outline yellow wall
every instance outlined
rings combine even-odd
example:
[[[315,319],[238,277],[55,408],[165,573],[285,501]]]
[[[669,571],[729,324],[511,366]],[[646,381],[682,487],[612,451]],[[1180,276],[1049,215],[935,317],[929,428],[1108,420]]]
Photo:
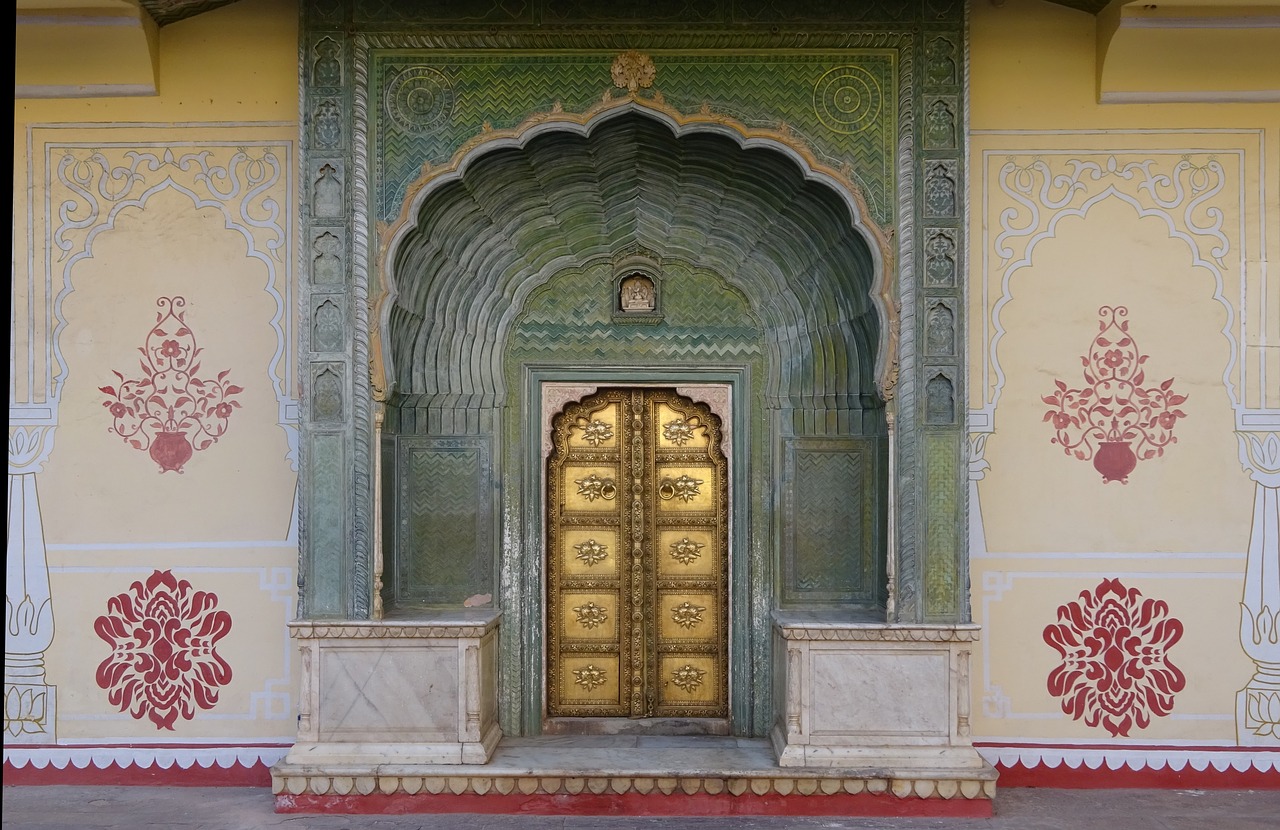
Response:
[[[974,615],[985,627],[973,685],[975,738],[986,741],[1234,746],[1239,741],[1235,699],[1254,667],[1239,645],[1239,613],[1255,486],[1243,470],[1235,433],[1241,413],[1280,408],[1280,268],[1266,269],[1263,252],[1280,250],[1280,104],[1099,104],[1095,18],[1038,0],[972,3],[969,338]],[[294,737],[294,662],[284,623],[293,617],[296,543],[290,531],[296,475],[289,440],[296,412],[294,283],[297,127],[297,8],[286,0],[245,0],[158,31],[158,96],[15,100],[13,399],[23,417],[10,439],[52,441],[52,452],[18,472],[37,485],[44,557],[57,628],[45,655],[48,683],[58,688],[56,736],[61,742],[289,742]],[[1164,603],[1185,632],[1167,656],[1187,677],[1169,713],[1119,735],[1064,714],[1046,679],[1061,660],[1044,639],[1059,610],[1106,579]],[[112,598],[165,569],[216,597],[232,626],[216,648],[234,672],[216,704],[163,727],[110,703],[95,674],[111,650],[93,628]],[[1091,462],[1064,455],[1044,417],[1056,380],[1077,388],[1102,306],[1124,306],[1151,385],[1170,379],[1186,400],[1165,453],[1139,462],[1126,483],[1104,481]],[[242,386],[226,434],[173,473],[114,435],[104,387],[139,376],[139,350],[156,318],[159,297],[185,297],[186,321],[202,349],[202,374]],[[1213,88],[1239,89],[1247,79],[1217,77]]]
[[[56,687],[56,739],[62,743],[288,743],[295,736],[295,659],[284,624],[295,616],[297,544],[292,529],[295,484],[296,404],[294,310],[297,135],[297,8],[287,0],[245,0],[159,29],[157,91],[153,97],[15,98],[14,171],[14,387],[20,434],[53,443],[46,458],[22,471],[34,475],[39,506],[26,499],[27,523],[41,521],[54,622],[52,642],[45,653],[46,683]],[[107,388],[144,377],[142,348],[164,310],[158,300],[184,297],[183,321],[200,350],[195,378],[240,387],[223,436],[170,471],[114,433]],[[162,700],[141,707],[137,688],[126,706],[111,703],[100,666],[111,661],[112,649],[94,627],[124,611],[112,601],[136,583],[143,595],[173,594],[185,626],[227,611],[231,629],[213,645],[232,675],[205,687],[218,690],[217,703],[195,703],[194,685],[179,693],[192,707],[161,725],[150,714],[172,712]],[[145,584],[159,570],[191,584],[186,592]],[[216,595],[216,605],[201,607],[196,591]],[[128,686],[128,676],[105,682],[112,690]],[[198,671],[183,672],[176,685],[190,684]],[[38,594],[39,571],[25,575]],[[159,323],[174,338],[179,323]]]
[[[1037,0],[972,3],[969,340],[971,442],[975,450],[971,512],[973,608],[985,634],[974,682],[975,738],[980,741],[1192,745],[1237,745],[1236,697],[1256,668],[1240,647],[1240,607],[1256,486],[1242,466],[1236,433],[1239,414],[1280,406],[1280,287],[1262,252],[1279,249],[1280,104],[1268,103],[1098,104],[1094,18]],[[1187,678],[1169,713],[1115,732],[1064,713],[1047,680],[1063,659],[1045,640],[1046,627],[1059,623],[1059,610],[1109,579],[1168,605],[1164,617],[1180,620],[1184,633],[1165,655]],[[1126,482],[1106,482],[1091,462],[1064,453],[1045,417],[1058,380],[1071,389],[1087,388],[1081,357],[1089,353],[1104,306],[1127,308],[1128,333],[1146,357],[1144,388],[1173,379],[1172,392],[1187,396],[1163,454],[1140,460]],[[1229,77],[1234,62],[1199,62],[1208,89],[1243,90],[1256,78]]]

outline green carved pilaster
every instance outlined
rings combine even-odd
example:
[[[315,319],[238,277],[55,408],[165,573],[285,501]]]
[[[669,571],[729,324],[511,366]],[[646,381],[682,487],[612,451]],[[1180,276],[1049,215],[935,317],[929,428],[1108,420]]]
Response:
[[[360,258],[352,242],[357,238],[354,226],[362,212],[353,173],[353,136],[358,119],[354,112],[355,62],[348,33],[350,13],[345,2],[302,3],[299,51],[301,161],[300,166],[300,328],[302,436],[300,476],[305,483],[300,509],[299,617],[365,618],[371,609],[370,578],[372,438],[368,390],[367,285],[353,278],[354,263]]]

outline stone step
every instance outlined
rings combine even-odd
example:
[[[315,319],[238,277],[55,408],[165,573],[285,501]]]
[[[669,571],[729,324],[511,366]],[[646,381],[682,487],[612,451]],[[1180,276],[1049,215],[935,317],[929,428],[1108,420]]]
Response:
[[[481,765],[408,764],[404,755],[380,757],[376,745],[346,745],[341,756],[322,746],[298,749],[271,770],[277,812],[409,813],[425,812],[620,815],[742,815],[991,816],[995,787],[995,770],[928,770],[779,768],[766,740],[718,737],[600,736],[548,736],[533,738],[503,738],[489,763]]]

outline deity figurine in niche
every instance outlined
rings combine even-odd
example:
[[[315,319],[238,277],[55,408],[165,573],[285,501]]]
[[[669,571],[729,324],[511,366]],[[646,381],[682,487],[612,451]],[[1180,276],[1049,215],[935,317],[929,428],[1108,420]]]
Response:
[[[655,287],[653,281],[648,277],[639,273],[635,273],[623,280],[620,286],[620,309],[624,312],[651,312],[655,310]]]

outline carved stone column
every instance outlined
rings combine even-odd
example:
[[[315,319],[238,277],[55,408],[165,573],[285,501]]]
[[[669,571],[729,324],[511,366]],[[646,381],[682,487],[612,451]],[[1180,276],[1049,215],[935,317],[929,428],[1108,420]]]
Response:
[[[1280,746],[1280,432],[1237,432],[1241,462],[1256,483],[1250,540],[1241,608],[1240,641],[1244,651],[1256,665],[1256,672],[1237,696],[1236,716],[1238,743],[1242,745]]]
[[[54,621],[45,545],[37,491],[37,477],[51,448],[53,427],[49,426],[11,426],[9,434],[8,517],[7,523],[4,736],[5,744],[56,742],[56,687],[46,683],[44,657],[54,638]]]

